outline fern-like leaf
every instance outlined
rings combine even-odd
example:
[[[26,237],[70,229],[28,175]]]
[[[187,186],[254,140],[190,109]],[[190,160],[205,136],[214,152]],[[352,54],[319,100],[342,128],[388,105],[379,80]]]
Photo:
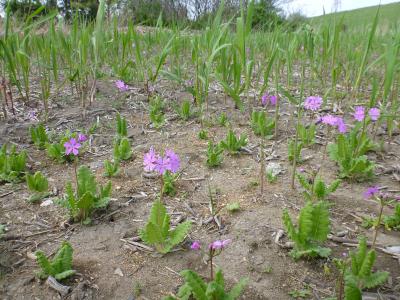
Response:
[[[308,238],[315,241],[324,242],[327,238],[327,236],[330,230],[329,228],[330,224],[329,217],[329,212],[325,203],[321,201],[314,205],[311,212],[312,216],[310,220],[311,222],[311,230],[309,231]]]
[[[192,292],[192,293],[196,299],[197,300],[208,300],[206,294],[207,286],[204,282],[202,278],[196,273],[190,270],[185,270],[181,272],[181,275],[185,280],[190,287]]]
[[[190,230],[191,226],[192,225],[190,221],[186,221],[176,226],[178,227],[171,231],[170,230],[169,237],[169,245],[173,246],[177,245],[182,242]]]
[[[382,284],[385,283],[389,275],[389,273],[387,272],[376,272],[363,279],[363,286],[368,289],[371,288],[373,288]]]
[[[45,279],[50,275],[54,274],[53,269],[49,261],[46,256],[43,252],[39,250],[40,251],[36,251],[35,256],[36,256],[36,260],[41,269],[41,272],[38,273],[39,278],[41,279]]]

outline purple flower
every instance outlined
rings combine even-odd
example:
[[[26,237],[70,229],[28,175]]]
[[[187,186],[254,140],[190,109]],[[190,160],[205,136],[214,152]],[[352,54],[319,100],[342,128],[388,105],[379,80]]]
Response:
[[[174,151],[168,149],[165,151],[165,155],[164,160],[167,165],[167,170],[172,171],[170,172],[175,173],[179,170],[180,166],[180,160],[178,155],[174,153]]]
[[[78,150],[81,146],[82,145],[75,140],[77,139],[71,138],[69,141],[64,144],[65,149],[65,153],[66,155],[70,155],[71,153],[76,156],[80,153],[79,152]]]
[[[149,152],[144,155],[144,160],[143,162],[144,166],[144,170],[148,172],[154,171],[156,167],[157,163],[157,161],[159,157],[155,152],[152,146],[149,151]]]
[[[354,119],[360,122],[364,120],[365,116],[365,108],[362,106],[357,106],[356,108],[355,106],[355,111],[353,115]]]
[[[364,198],[367,199],[368,199],[374,196],[379,192],[379,188],[377,187],[369,187],[363,194]]]
[[[379,119],[380,115],[380,110],[378,108],[374,107],[370,109],[368,113],[372,121],[377,121]]]
[[[115,83],[116,87],[122,92],[128,91],[129,90],[129,86],[123,81],[121,80],[117,80]]]
[[[278,99],[276,95],[270,95],[267,93],[263,95],[261,99],[262,105],[265,106],[269,104],[273,105],[274,107],[276,104]]]
[[[337,117],[336,117],[332,115],[326,115],[322,117],[321,118],[321,122],[324,124],[332,126],[336,126],[337,122]]]
[[[201,246],[199,241],[194,241],[191,245],[191,249],[194,250],[198,250],[202,247]]]
[[[347,129],[347,127],[345,123],[344,122],[343,118],[339,117],[336,117],[336,125],[338,129],[339,132],[342,133],[346,133]]]
[[[32,121],[38,121],[38,119],[36,115],[36,112],[34,110],[30,110],[28,113],[27,117]]]
[[[79,133],[78,136],[78,142],[82,143],[86,141],[87,140],[87,136],[83,134]]]
[[[311,96],[307,98],[306,98],[304,102],[304,105],[305,109],[313,111],[316,111],[321,107],[322,103],[322,98],[318,96]]]
[[[217,240],[213,242],[209,245],[209,249],[217,250],[218,249],[222,249],[226,247],[230,242],[231,244],[231,240],[229,239],[225,240]]]
[[[164,175],[167,170],[169,170],[169,164],[167,160],[166,159],[159,156],[156,161],[155,167],[155,171],[157,171],[160,175]]]

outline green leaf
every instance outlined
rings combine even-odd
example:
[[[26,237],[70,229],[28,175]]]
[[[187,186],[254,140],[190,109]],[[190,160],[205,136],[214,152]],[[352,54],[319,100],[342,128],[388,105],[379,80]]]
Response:
[[[194,272],[190,270],[185,270],[180,273],[183,278],[184,278],[186,282],[190,287],[193,294],[196,299],[197,300],[208,300],[206,294],[207,286],[197,273]]]
[[[63,272],[62,272],[55,275],[55,279],[59,281],[60,281],[74,275],[75,273],[76,275],[76,271],[74,270],[68,270]]]
[[[324,202],[319,202],[313,206],[311,221],[312,227],[309,233],[308,238],[315,241],[323,242],[327,239],[327,235],[328,235],[330,231],[329,224],[330,226],[329,216],[329,212],[327,206]]]
[[[227,299],[235,299],[239,298],[244,289],[248,282],[248,280],[247,278],[243,278],[236,284],[234,286],[228,294],[229,298]]]

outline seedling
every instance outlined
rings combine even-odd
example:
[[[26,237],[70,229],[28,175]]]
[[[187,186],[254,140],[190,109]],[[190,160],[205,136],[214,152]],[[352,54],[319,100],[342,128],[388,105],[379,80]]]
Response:
[[[186,100],[182,102],[181,106],[177,108],[177,112],[182,120],[185,121],[189,120],[193,114],[193,113],[191,110],[191,105],[190,101]]]
[[[73,248],[68,242],[64,241],[61,246],[52,260],[49,260],[46,256],[42,251],[36,251],[35,255],[37,263],[41,267],[41,271],[37,272],[38,277],[43,280],[50,276],[54,277],[57,280],[62,280],[74,275],[76,271],[72,269]]]
[[[33,175],[27,174],[26,177],[27,187],[28,185],[29,190],[33,192],[28,201],[32,203],[38,202],[49,195],[48,190],[48,181],[46,177],[39,171],[38,171]]]
[[[331,254],[331,249],[321,247],[320,244],[326,241],[330,228],[329,212],[326,203],[322,202],[313,203],[309,200],[302,209],[301,208],[297,229],[293,224],[286,208],[283,213],[283,219],[284,225],[290,239],[295,243],[294,248],[291,252],[291,256],[296,260],[303,256],[316,257],[318,256],[323,257],[327,257]]]
[[[77,172],[77,187],[75,191],[73,190],[71,182],[67,183],[66,188],[66,195],[60,202],[61,205],[68,208],[71,217],[75,221],[83,221],[84,224],[89,224],[91,221],[90,216],[95,209],[103,208],[107,207],[110,199],[112,188],[110,180],[104,187],[96,183],[95,177],[89,169],[85,166],[81,166]]]
[[[108,160],[105,160],[104,163],[104,176],[109,177],[115,177],[119,175],[120,171],[120,164],[118,160],[114,159],[114,161],[112,162]]]
[[[164,254],[170,252],[174,247],[182,242],[188,233],[191,227],[191,221],[186,221],[177,225],[175,229],[170,229],[170,217],[167,213],[165,206],[157,199],[153,204],[147,225],[140,231],[140,236],[143,241],[147,244],[155,247],[158,252]]]
[[[209,141],[207,151],[207,158],[206,162],[207,166],[211,167],[211,168],[215,167],[220,166],[223,160],[223,151],[224,151],[223,147],[219,144],[214,145],[211,141]]]
[[[113,151],[114,161],[129,160],[132,156],[132,151],[130,143],[128,139],[127,138],[123,138],[119,140],[118,139],[114,141],[114,149]]]
[[[198,135],[199,139],[203,140],[207,140],[208,138],[208,131],[204,129],[203,129],[199,131]]]
[[[11,182],[19,182],[22,180],[25,173],[26,165],[26,159],[27,155],[25,151],[21,151],[20,153],[17,153],[15,144],[12,146],[9,152],[7,150],[7,146],[5,143],[0,150],[0,181]]]
[[[230,155],[238,154],[242,147],[246,146],[247,144],[247,137],[245,134],[241,134],[239,138],[237,137],[236,136],[232,130],[229,130],[229,131],[225,140],[226,141],[221,141],[220,145],[224,150],[228,151]]]
[[[40,149],[45,149],[46,145],[47,142],[48,144],[48,138],[44,125],[41,123],[35,127],[33,126],[29,128],[29,130],[31,137],[32,142]]]

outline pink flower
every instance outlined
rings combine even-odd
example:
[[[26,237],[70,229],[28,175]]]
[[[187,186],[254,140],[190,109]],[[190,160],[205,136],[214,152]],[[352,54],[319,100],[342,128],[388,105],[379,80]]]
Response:
[[[87,140],[87,136],[83,134],[79,133],[78,136],[78,142],[80,142],[81,143],[86,141]]]
[[[368,199],[374,196],[379,192],[379,188],[377,187],[369,187],[363,194],[364,198],[367,199]]]
[[[159,156],[156,161],[155,170],[156,171],[161,175],[164,175],[167,170],[168,170],[169,164],[167,160],[166,159]]]
[[[342,133],[346,133],[347,129],[347,127],[345,123],[344,122],[343,118],[339,117],[337,117],[336,120],[336,125],[338,129],[339,132]]]
[[[322,103],[322,98],[318,96],[311,96],[305,99],[304,104],[305,109],[313,111],[316,111],[321,107]]]
[[[263,95],[261,99],[262,101],[262,105],[265,106],[269,104],[269,103],[274,106],[276,105],[278,99],[276,95],[270,95],[267,93]]]
[[[168,149],[165,151],[165,155],[164,159],[166,162],[167,166],[167,170],[172,171],[170,172],[175,173],[179,170],[180,166],[180,160],[177,154],[175,154],[173,150]]]
[[[155,152],[152,146],[149,151],[149,152],[144,155],[144,160],[143,162],[145,171],[150,172],[155,170],[158,158],[158,156]]]
[[[326,115],[322,117],[321,118],[321,122],[324,124],[332,126],[336,126],[337,122],[337,117],[336,117],[332,115]]]
[[[230,242],[231,244],[231,240],[229,239],[225,240],[217,240],[213,242],[209,245],[209,248],[214,250],[221,249],[225,248]]]
[[[117,80],[115,83],[116,87],[122,92],[128,91],[129,90],[129,86],[123,81],[121,80]]]
[[[79,152],[78,150],[81,146],[81,144],[77,142],[74,138],[71,138],[69,141],[64,144],[65,149],[65,153],[66,155],[70,155],[71,153],[76,156],[80,153]]]
[[[357,106],[356,108],[355,106],[355,111],[353,115],[354,119],[360,122],[364,120],[365,116],[365,108],[362,106]]]
[[[198,250],[202,247],[201,246],[199,241],[194,241],[191,245],[191,249],[194,250]]]
[[[374,107],[370,109],[368,113],[372,121],[377,121],[379,119],[380,115],[380,110],[378,108]]]

